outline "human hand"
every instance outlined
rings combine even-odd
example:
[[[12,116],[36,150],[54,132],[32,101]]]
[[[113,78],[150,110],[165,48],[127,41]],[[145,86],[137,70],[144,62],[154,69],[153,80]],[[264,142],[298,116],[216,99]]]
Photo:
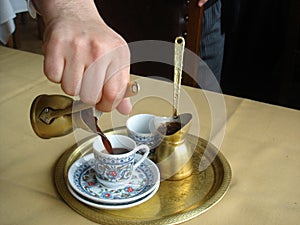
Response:
[[[209,0],[199,0],[198,2],[198,6],[201,7]]]
[[[52,0],[50,1],[40,1],[45,3],[40,6],[44,9],[42,13],[45,24],[45,28],[43,49],[45,57],[44,60],[44,72],[49,80],[56,83],[60,83],[63,90],[66,94],[74,96],[78,95],[83,102],[93,105],[100,111],[105,112],[111,111],[115,108],[123,114],[128,114],[131,109],[131,104],[129,98],[123,98],[130,78],[129,74],[130,56],[129,49],[126,42],[121,37],[105,24],[99,15],[97,10],[92,0],[75,0],[71,1],[59,0]]]

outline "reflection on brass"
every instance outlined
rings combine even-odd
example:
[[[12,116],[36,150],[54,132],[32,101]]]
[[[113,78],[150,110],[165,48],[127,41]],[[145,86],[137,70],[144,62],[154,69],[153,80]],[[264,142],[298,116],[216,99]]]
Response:
[[[231,178],[231,171],[230,166],[220,151],[210,165],[205,170],[201,171],[199,169],[200,160],[204,158],[208,161],[210,161],[217,149],[206,141],[200,138],[187,134],[186,140],[195,151],[192,158],[193,172],[190,176],[182,180],[174,181],[165,180],[161,182],[158,192],[149,200],[142,204],[131,208],[119,210],[104,210],[98,209],[88,206],[74,198],[68,190],[67,185],[67,173],[72,163],[81,157],[92,152],[92,145],[94,137],[89,138],[75,145],[64,153],[58,161],[55,170],[55,182],[58,192],[66,203],[79,214],[91,220],[100,224],[110,225],[121,224],[146,224],[150,225],[161,224],[178,224],[198,216],[212,207],[224,196],[229,186]],[[126,134],[126,128],[122,127],[105,133],[111,133]]]
[[[50,106],[43,109],[39,116],[39,119],[48,125],[49,125],[56,119],[62,117],[66,115],[70,115],[73,113],[75,113],[92,107],[86,104],[81,101],[74,101],[73,104],[68,106],[68,107],[60,109],[54,109]],[[62,96],[62,99],[60,100],[65,101],[69,101],[69,97],[65,96],[65,98],[64,100]],[[48,99],[50,99],[54,96],[48,95],[47,94]]]
[[[178,114],[179,107],[180,93],[181,84],[182,74],[183,59],[185,44],[185,39],[182,37],[176,37],[174,47],[174,74],[173,93],[173,115],[175,118]]]
[[[73,99],[67,96],[59,95],[38,95],[34,100],[31,105],[30,114],[30,118],[32,127],[34,131],[39,137],[47,139],[49,138],[63,136],[72,132],[74,128],[80,128],[90,130],[82,120],[80,111],[85,110],[93,110],[92,106],[86,104],[80,101],[73,101]],[[135,80],[128,83],[127,88],[125,92],[125,97],[130,97],[135,95],[139,92],[140,88],[139,84]]]
[[[72,107],[73,101],[72,99],[66,96],[58,95],[40,95],[35,98],[31,106],[30,115],[31,124],[34,131],[39,137],[47,139],[47,138],[56,137],[62,136],[70,133],[73,131],[72,118],[71,114],[64,115],[52,120],[50,124],[45,123],[44,121],[40,119],[40,115],[44,112],[46,108],[50,108],[54,110],[68,108]]]
[[[186,142],[185,139],[190,127],[192,119],[192,115],[190,113],[180,114],[177,118],[170,117],[161,118],[161,123],[174,122],[178,122],[182,125],[180,130],[173,134],[169,135],[162,135],[163,139],[160,145],[156,148],[155,153],[155,161],[157,164],[161,173],[161,177],[164,179],[173,180],[180,180],[185,178],[191,175],[193,170],[192,162],[191,158],[193,153],[194,148],[191,148],[190,143]]]
[[[82,128],[86,130],[90,130],[87,126],[83,121],[81,117],[81,110],[92,110],[94,109],[80,101],[75,101],[71,98],[63,95],[38,95],[34,100],[31,106],[30,113],[30,118],[32,127],[35,133],[40,137],[46,139],[62,136],[66,135],[72,132],[74,128]]]

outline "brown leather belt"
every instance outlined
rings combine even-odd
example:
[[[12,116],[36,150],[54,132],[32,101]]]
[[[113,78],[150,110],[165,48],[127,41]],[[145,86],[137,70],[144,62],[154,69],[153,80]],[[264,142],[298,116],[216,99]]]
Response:
[[[208,9],[209,8],[217,2],[219,0],[208,0],[204,5],[204,10]]]

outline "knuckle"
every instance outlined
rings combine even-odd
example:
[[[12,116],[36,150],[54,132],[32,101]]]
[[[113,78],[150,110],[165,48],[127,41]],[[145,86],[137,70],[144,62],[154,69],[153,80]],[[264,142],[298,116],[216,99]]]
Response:
[[[61,81],[61,75],[56,65],[51,63],[45,63],[44,68],[44,73],[48,79],[49,80],[55,83],[60,83]]]
[[[62,83],[61,86],[62,90],[67,94],[71,96],[74,96],[75,94],[75,92],[73,88],[72,88],[68,85],[66,85]]]
[[[116,104],[118,101],[122,99],[125,92],[125,88],[127,83],[126,79],[122,79],[121,77],[122,82],[117,85],[110,85],[106,87],[106,86],[104,87],[102,95],[103,95],[102,98],[106,100],[105,101],[112,105]]]
[[[82,101],[87,104],[90,105],[96,105],[97,101],[97,99],[93,98],[93,96],[85,94],[80,94],[80,97],[81,101]]]
[[[116,53],[118,54],[118,58],[122,57],[123,58],[129,58],[130,54],[129,48],[126,42],[122,39],[118,38],[114,38],[108,42],[100,42],[96,39],[91,40],[90,45],[90,50],[93,61],[94,60],[100,57],[111,54],[116,55]]]
[[[62,82],[61,85],[62,90],[67,94],[73,96],[77,95],[77,84],[73,82]]]
[[[74,51],[80,51],[85,50],[86,46],[86,42],[85,39],[79,36],[77,38],[76,36],[73,40],[72,39],[70,44]]]
[[[45,40],[45,41],[43,45],[43,47],[46,53],[47,52],[52,51],[54,47],[56,47],[63,46],[64,38],[59,36],[55,34],[52,34],[50,38],[49,36],[49,39]]]
[[[108,90],[110,91],[106,91],[103,93],[103,97],[106,101],[107,102],[110,104],[113,104],[118,98],[119,92],[116,90]]]
[[[49,81],[53,82],[54,83],[60,83],[61,80],[59,76],[53,74],[49,74],[47,75],[46,75]]]

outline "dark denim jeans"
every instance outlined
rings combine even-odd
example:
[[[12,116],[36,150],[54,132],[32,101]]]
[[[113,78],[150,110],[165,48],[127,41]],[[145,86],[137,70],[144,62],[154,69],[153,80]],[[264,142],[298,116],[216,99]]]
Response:
[[[222,33],[221,24],[221,4],[222,6],[221,0],[218,0],[217,2],[204,11],[203,16],[202,34],[201,38],[200,49],[200,57],[208,66],[214,75],[218,82],[220,82],[222,69],[224,49],[225,34]],[[201,85],[201,80],[203,80],[201,77],[201,72],[198,76],[198,81]]]

